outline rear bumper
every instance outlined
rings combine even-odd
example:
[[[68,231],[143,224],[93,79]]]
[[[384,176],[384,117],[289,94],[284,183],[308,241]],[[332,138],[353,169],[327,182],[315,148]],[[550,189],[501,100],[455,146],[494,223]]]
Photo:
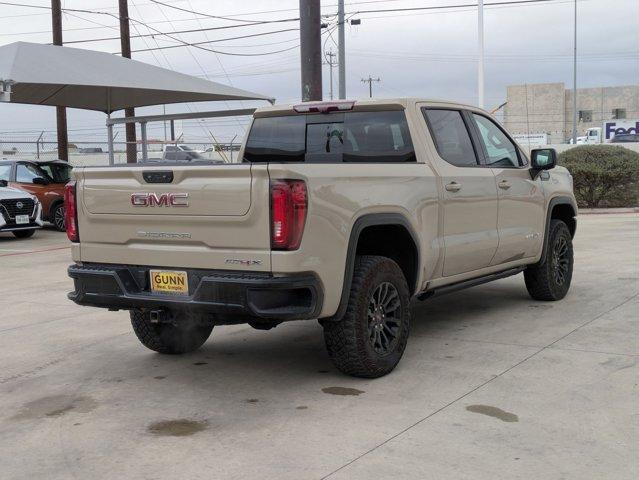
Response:
[[[323,303],[323,291],[318,277],[312,273],[280,275],[257,272],[233,272],[229,271],[182,269],[188,273],[189,294],[181,296],[151,293],[148,269],[155,267],[84,263],[70,266],[67,273],[74,280],[75,290],[68,294],[69,299],[80,305],[127,310],[141,308],[146,309],[191,310],[212,315],[218,323],[242,323],[259,320],[275,320],[280,321],[318,318]]]

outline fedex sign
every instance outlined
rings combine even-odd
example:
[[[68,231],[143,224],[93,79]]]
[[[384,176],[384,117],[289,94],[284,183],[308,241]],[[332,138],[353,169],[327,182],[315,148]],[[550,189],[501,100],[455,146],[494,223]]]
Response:
[[[615,135],[622,134],[635,134],[639,133],[639,120],[627,120],[623,121],[613,121],[605,122],[604,126],[605,136],[605,140],[610,141]]]

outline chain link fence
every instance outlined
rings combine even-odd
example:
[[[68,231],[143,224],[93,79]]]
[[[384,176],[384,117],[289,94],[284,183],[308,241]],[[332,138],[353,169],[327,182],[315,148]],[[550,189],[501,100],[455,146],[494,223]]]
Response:
[[[148,153],[149,161],[160,161],[191,160],[196,159],[219,161],[230,163],[237,161],[240,143],[231,142],[227,143],[197,142],[155,142],[148,143]],[[0,159],[14,159],[33,160],[38,159],[43,161],[58,159],[57,142],[49,140],[0,138]],[[104,141],[77,141],[69,140],[69,163],[74,166],[100,166],[109,164],[108,142]],[[127,163],[126,147],[128,143],[115,141],[114,146],[114,154],[115,164]],[[141,143],[136,143],[138,161],[142,160]]]

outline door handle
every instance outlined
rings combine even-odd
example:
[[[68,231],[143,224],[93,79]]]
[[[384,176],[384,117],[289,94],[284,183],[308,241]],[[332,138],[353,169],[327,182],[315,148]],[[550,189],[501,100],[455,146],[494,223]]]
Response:
[[[507,180],[503,180],[498,184],[499,188],[506,190],[510,188],[511,186],[510,182],[507,181]]]
[[[455,181],[453,181],[445,186],[445,188],[447,191],[454,192],[458,192],[462,187],[463,186],[459,183]]]

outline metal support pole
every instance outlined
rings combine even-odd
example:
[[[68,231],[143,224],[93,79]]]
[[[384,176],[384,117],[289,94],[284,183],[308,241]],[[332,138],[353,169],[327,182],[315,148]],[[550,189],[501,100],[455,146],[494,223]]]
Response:
[[[572,131],[573,145],[574,143],[576,146],[578,133],[577,132],[577,64],[577,0],[574,0],[574,47],[573,70],[573,127]]]
[[[478,0],[478,48],[479,52],[478,67],[478,106],[483,109],[485,104],[484,95],[484,60],[485,62],[484,53],[484,0]]]
[[[143,162],[147,162],[148,160],[148,154],[147,131],[147,123],[145,122],[141,122],[140,125],[141,134],[142,148],[142,156]]]
[[[322,101],[322,74],[321,43],[321,19],[320,0],[300,0],[300,19],[301,61],[301,92],[302,101]]]
[[[130,34],[129,23],[128,0],[119,0],[120,40],[121,38],[121,55],[126,58],[131,58]],[[136,131],[134,122],[126,125],[126,139],[127,163],[137,163],[137,157]],[[135,112],[133,108],[127,108],[125,111],[125,117],[135,117]]]
[[[114,165],[114,142],[113,129],[113,125],[109,123],[107,126],[108,136],[108,151],[109,165]],[[110,120],[110,116],[109,114],[109,118]]]
[[[164,129],[164,140],[166,143],[167,137],[167,128],[166,119],[163,123]],[[166,115],[166,105],[163,105],[163,115]]]
[[[175,125],[174,120],[170,120],[170,135],[171,141],[174,141],[175,139]]]
[[[344,0],[338,0],[338,53],[339,75],[339,99],[346,99],[346,77],[345,46],[345,23],[344,4]]]
[[[68,147],[67,118],[65,107],[57,106],[56,111],[57,138],[58,148],[58,158],[67,161],[69,160]],[[62,30],[62,17],[61,0],[51,0],[52,18],[53,45],[63,45]]]
[[[43,130],[37,140],[36,144],[37,152],[37,157],[39,160],[40,156],[40,146],[44,133],[44,131]]]
[[[231,141],[230,144],[230,155],[231,163],[233,163],[233,148],[234,140],[236,139],[237,135],[235,135]]]

